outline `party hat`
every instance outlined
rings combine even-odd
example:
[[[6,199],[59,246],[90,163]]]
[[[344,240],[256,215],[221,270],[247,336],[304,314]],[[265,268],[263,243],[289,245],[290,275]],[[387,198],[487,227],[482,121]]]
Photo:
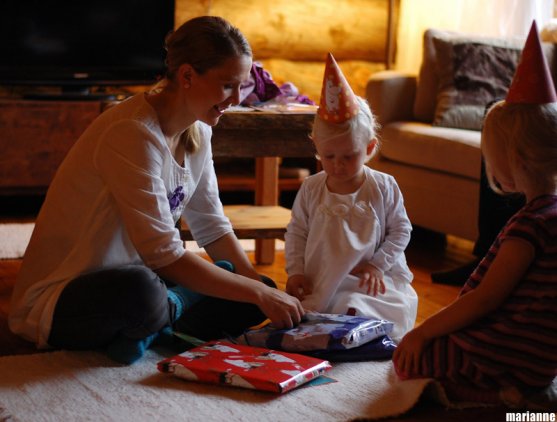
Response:
[[[543,50],[536,23],[534,20],[533,22],[512,82],[505,100],[510,103],[543,104],[557,101],[557,96],[553,82]]]
[[[323,81],[320,103],[317,113],[324,120],[335,123],[341,123],[348,120],[358,113],[359,107],[354,93],[336,62],[330,52],[327,57]]]

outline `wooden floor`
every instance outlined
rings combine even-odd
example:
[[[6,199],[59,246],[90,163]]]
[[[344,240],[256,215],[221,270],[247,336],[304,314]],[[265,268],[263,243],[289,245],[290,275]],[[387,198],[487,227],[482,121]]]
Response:
[[[430,272],[464,263],[471,259],[472,243],[461,239],[448,237],[447,239],[421,230],[414,230],[412,241],[407,251],[407,259],[414,276],[414,285],[419,297],[417,324],[421,323],[427,317],[452,301],[458,293],[458,287],[433,284],[430,278]],[[473,419],[477,422],[505,420],[505,409],[480,409],[456,410],[447,411],[437,404],[422,399],[407,415],[389,420],[394,421],[468,421]],[[11,335],[7,329],[6,318],[9,307],[9,299],[21,262],[20,260],[0,260],[0,320],[2,324],[0,328],[0,355],[19,353],[30,353],[35,351],[31,345]],[[284,270],[284,255],[283,251],[278,251],[273,265],[258,266],[259,272],[268,276],[275,280],[280,287],[284,287],[286,280],[286,274]],[[253,253],[249,254],[253,262]]]
[[[406,253],[408,262],[414,275],[413,285],[419,296],[417,323],[421,323],[427,317],[452,301],[458,293],[458,287],[441,285],[432,283],[430,277],[431,272],[445,268],[449,268],[468,261],[473,257],[471,253],[472,243],[468,241],[451,237],[444,239],[431,233],[419,230],[414,230],[413,239]],[[21,264],[21,260],[0,260],[0,316],[5,317],[8,311],[10,294]],[[256,266],[259,272],[272,278],[280,287],[284,289],[287,277],[284,269],[285,265],[284,255],[283,251],[277,251],[274,265],[262,265]],[[248,253],[253,263],[253,253]]]

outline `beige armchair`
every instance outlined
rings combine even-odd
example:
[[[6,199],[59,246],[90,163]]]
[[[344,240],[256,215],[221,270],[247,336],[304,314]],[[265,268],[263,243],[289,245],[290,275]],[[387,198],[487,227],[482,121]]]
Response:
[[[477,238],[477,227],[481,157],[480,146],[482,117],[485,105],[494,98],[504,98],[520,55],[524,40],[479,37],[430,29],[424,33],[424,56],[419,77],[394,71],[383,71],[372,75],[367,86],[367,98],[382,127],[380,134],[382,143],[380,152],[370,164],[375,169],[391,174],[396,178],[403,193],[408,214],[414,225],[472,240]],[[554,68],[553,44],[544,45],[550,66]]]
[[[377,170],[393,175],[401,188],[409,217],[413,224],[424,228],[473,240],[477,237],[477,224],[479,192],[480,160],[480,131],[435,127],[430,123],[417,121],[413,113],[413,105],[416,93],[417,77],[393,71],[385,71],[373,75],[368,84],[367,91],[367,98],[382,127],[380,134],[381,140],[381,149],[370,165]]]

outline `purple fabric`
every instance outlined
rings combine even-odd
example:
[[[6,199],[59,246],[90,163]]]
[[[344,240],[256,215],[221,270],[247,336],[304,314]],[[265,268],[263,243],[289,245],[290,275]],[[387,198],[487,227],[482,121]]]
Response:
[[[171,211],[173,211],[177,208],[178,208],[182,201],[184,200],[185,196],[182,186],[178,186],[171,195],[170,193],[168,197]]]
[[[272,78],[271,74],[267,71],[258,63],[254,63],[252,66],[251,74],[255,82],[255,86],[253,91],[262,102],[272,99],[278,96],[281,92],[279,87],[275,83]]]
[[[291,103],[293,102],[305,104],[314,105],[315,103],[305,95],[300,95],[296,86],[290,82],[286,82],[280,87],[274,82],[270,73],[264,69],[260,63],[254,62],[251,69],[249,79],[241,85],[241,105],[248,106],[260,104],[271,100],[275,100],[280,103]]]
[[[280,94],[280,89],[273,80],[269,72],[264,69],[260,63],[254,62],[251,69],[249,80],[244,83],[241,88],[243,98],[242,105],[251,105],[267,101],[276,97]]]

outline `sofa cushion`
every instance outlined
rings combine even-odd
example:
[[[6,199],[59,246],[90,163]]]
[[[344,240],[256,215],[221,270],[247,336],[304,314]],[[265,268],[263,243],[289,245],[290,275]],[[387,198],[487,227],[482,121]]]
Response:
[[[417,122],[394,122],[386,125],[382,130],[382,138],[386,140],[381,146],[381,155],[390,160],[428,169],[445,172],[473,179],[479,181],[481,160],[480,145],[481,133],[477,131],[449,128],[435,127],[429,124]]]
[[[477,42],[463,42],[458,38],[447,40],[433,38],[434,43],[437,53],[437,73],[439,77],[439,84],[433,125],[438,126],[477,130],[481,130],[485,106],[496,99],[504,99],[511,83],[522,51],[519,46],[505,47]]]
[[[418,79],[418,83],[414,107],[414,116],[419,121],[430,123],[434,120],[440,78],[438,62],[439,60],[439,55],[445,52],[438,52],[437,48],[442,42],[449,43],[453,42],[466,43],[475,43],[495,46],[505,48],[522,48],[524,41],[523,37],[502,38],[481,36],[451,31],[446,31],[434,29],[429,29],[424,32],[423,47],[423,57]],[[447,59],[443,56],[442,60],[446,63]],[[437,42],[434,40],[441,40]]]

